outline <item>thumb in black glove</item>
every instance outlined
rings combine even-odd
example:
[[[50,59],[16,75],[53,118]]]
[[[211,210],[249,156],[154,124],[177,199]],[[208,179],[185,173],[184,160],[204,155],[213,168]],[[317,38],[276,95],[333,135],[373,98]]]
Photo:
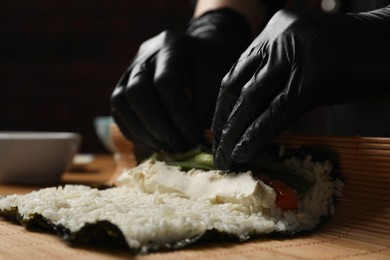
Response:
[[[234,163],[246,163],[262,152],[273,137],[282,131],[302,114],[318,106],[337,104],[365,98],[389,97],[390,89],[390,74],[388,70],[390,62],[390,6],[370,13],[350,14],[315,14],[301,13],[283,10],[275,14],[261,34],[257,37],[224,79],[219,95],[212,127],[215,140],[214,146],[215,160],[218,167],[225,170],[232,168]]]

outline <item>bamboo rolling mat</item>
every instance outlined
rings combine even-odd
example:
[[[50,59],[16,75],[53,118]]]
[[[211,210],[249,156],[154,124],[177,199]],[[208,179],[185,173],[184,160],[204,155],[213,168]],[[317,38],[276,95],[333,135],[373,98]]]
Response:
[[[290,148],[298,147],[304,144],[313,144],[325,146],[338,153],[340,161],[340,169],[345,182],[344,195],[336,204],[336,215],[311,234],[286,239],[278,238],[270,238],[256,239],[243,243],[219,243],[204,245],[196,245],[174,252],[166,252],[135,256],[124,252],[100,250],[89,248],[72,248],[55,236],[45,234],[28,232],[22,227],[0,221],[0,259],[21,259],[36,254],[42,259],[173,259],[309,259],[390,259],[390,138],[337,137],[313,136],[281,135],[274,141]],[[135,148],[121,138],[118,132],[113,131],[113,136],[119,138],[118,171],[124,168],[133,166],[136,162],[136,157],[133,153]],[[9,240],[4,248],[4,240]]]

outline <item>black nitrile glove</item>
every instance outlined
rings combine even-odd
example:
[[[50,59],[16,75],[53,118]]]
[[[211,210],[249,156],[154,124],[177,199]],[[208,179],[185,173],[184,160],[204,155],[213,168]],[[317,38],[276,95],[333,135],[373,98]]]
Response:
[[[242,55],[223,80],[217,103],[212,129],[215,140],[213,148],[216,164],[220,168],[225,170],[234,168],[234,164],[248,163],[256,156],[261,154],[274,136],[281,132],[302,114],[316,107],[341,103],[368,98],[384,98],[390,101],[390,6],[368,13],[352,14],[316,14],[300,13],[284,10],[275,14],[266,27]]]
[[[202,142],[204,137],[203,130],[210,127],[221,80],[242,52],[250,42],[250,30],[248,22],[241,14],[229,9],[221,9],[208,12],[190,22],[188,29],[186,33],[166,31],[143,43],[130,66],[121,78],[112,95],[112,114],[116,122],[123,133],[129,140],[155,150],[162,150],[168,152],[182,152]]]

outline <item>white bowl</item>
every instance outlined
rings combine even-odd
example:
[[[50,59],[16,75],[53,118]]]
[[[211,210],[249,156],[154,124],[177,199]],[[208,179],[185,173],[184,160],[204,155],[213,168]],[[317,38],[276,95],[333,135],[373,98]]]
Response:
[[[0,182],[31,185],[50,185],[59,183],[62,175],[71,164],[74,155],[78,152],[81,141],[81,135],[76,133],[56,132],[0,132]]]

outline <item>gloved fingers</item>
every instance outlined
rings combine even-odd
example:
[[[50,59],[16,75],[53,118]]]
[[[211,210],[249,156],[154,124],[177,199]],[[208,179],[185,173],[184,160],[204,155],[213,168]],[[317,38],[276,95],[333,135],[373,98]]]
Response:
[[[185,139],[186,143],[192,146],[200,143],[202,139],[202,134],[200,130],[199,125],[195,117],[195,112],[193,108],[191,108],[189,88],[189,66],[189,57],[178,49],[163,49],[156,55],[156,65],[154,77],[154,82],[157,93],[162,106],[166,112],[172,125],[178,133],[177,138],[179,140]],[[178,138],[180,136],[183,138]]]
[[[151,65],[147,67],[147,64],[142,63],[136,65],[131,72],[126,89],[126,96],[130,107],[144,127],[155,139],[149,140],[142,140],[146,143],[151,141],[158,140],[158,145],[163,144],[160,148],[167,152],[182,151],[188,150],[189,146],[185,139],[181,135],[179,131],[174,127],[170,118],[163,106],[160,99],[157,94],[153,80],[154,74],[154,70]]]
[[[289,75],[287,82],[279,81],[279,85],[284,87],[278,92],[267,107],[255,118],[242,135],[239,141],[235,143],[231,154],[231,158],[234,163],[246,163],[252,159],[257,155],[260,155],[275,136],[284,130],[290,123],[294,121],[305,111],[310,109],[308,105],[311,101],[312,96],[304,94],[302,90],[302,84],[304,85],[311,84],[305,81],[304,72],[299,68],[294,68],[286,75]],[[279,73],[279,79],[284,78],[280,76],[285,74]]]
[[[246,51],[237,63],[233,65],[233,66],[227,75],[223,78],[217,102],[212,125],[212,129],[215,141],[212,149],[215,150],[215,145],[218,145],[222,135],[222,131],[241,93],[243,87],[253,76],[255,72],[265,66],[267,62],[267,56],[259,48],[258,50],[252,49],[252,51]]]
[[[290,98],[287,94],[283,93],[276,97],[267,109],[250,125],[236,145],[231,155],[232,159],[235,163],[245,163],[253,159],[256,155],[260,155],[264,151],[266,147],[275,136],[283,131],[288,125],[299,117],[301,113],[295,102],[291,102]]]
[[[259,68],[255,73],[252,78],[242,89],[240,95],[226,121],[223,127],[220,142],[216,143],[215,160],[218,167],[225,170],[229,169],[232,165],[231,154],[235,146],[242,137],[247,128],[251,125],[262,112],[267,109],[274,98],[282,92],[286,85],[287,80],[287,76],[280,76],[283,75],[288,75],[287,67],[278,65],[275,64],[278,63],[271,58],[266,65]]]
[[[160,150],[166,147],[152,136],[143,125],[141,121],[137,117],[133,111],[128,103],[125,91],[123,85],[118,85],[115,89],[113,94],[111,98],[112,106],[112,115],[116,124],[117,124],[122,133],[127,139],[132,141],[136,144],[142,144],[154,150]],[[128,76],[125,77],[128,78]]]

